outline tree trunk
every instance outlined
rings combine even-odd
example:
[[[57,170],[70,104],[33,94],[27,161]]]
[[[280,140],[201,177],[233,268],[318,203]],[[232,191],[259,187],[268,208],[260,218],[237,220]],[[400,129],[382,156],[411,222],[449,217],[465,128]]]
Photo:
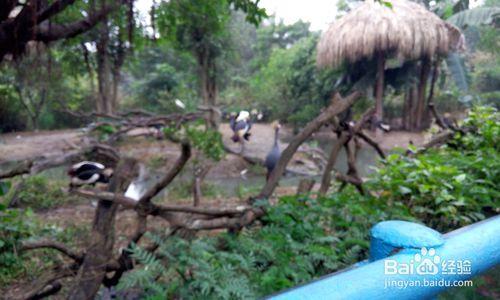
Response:
[[[383,120],[383,95],[384,81],[385,59],[383,53],[378,53],[377,58],[377,73],[375,91],[375,96],[376,100],[374,117],[376,122]],[[375,122],[372,124],[375,125]]]
[[[84,60],[89,78],[91,93],[93,99],[96,93],[96,92],[94,80],[94,75],[92,67],[90,63],[90,54],[88,49],[85,44],[82,41],[81,46],[83,52]]]
[[[212,166],[209,162],[209,164],[205,164],[201,163],[201,165],[195,169],[194,174],[193,185],[192,190],[193,188],[193,206],[199,206],[201,202],[202,196],[202,184],[206,176],[210,170]]]
[[[425,102],[426,100],[426,88],[431,66],[430,61],[427,57],[422,60],[419,82],[418,87],[417,102],[416,106],[415,123],[415,130],[421,130],[422,128],[423,120],[426,108]]]
[[[98,113],[112,114],[112,104],[111,99],[112,95],[111,76],[111,70],[110,66],[108,49],[109,39],[109,30],[107,22],[107,18],[100,26],[100,36],[96,43],[97,53],[97,62],[98,84],[99,96],[98,94],[96,109]]]
[[[418,95],[418,91],[416,86],[414,84],[410,89],[409,102],[410,100],[410,112],[409,117],[410,115],[410,128],[408,128],[412,131],[415,131],[416,129],[416,102]]]
[[[323,174],[319,191],[319,195],[325,195],[327,192],[330,186],[332,175],[331,173],[334,167],[341,149],[344,144],[348,141],[350,137],[348,133],[344,131],[342,131],[334,146],[333,146],[329,156],[328,161]]]
[[[433,105],[433,99],[435,87],[436,82],[439,75],[440,58],[438,56],[434,62],[433,69],[429,94],[427,98],[426,114],[425,115],[426,124],[430,124],[430,116],[429,109],[430,111],[430,106]]]
[[[218,92],[217,88],[216,67],[215,58],[207,46],[200,50],[198,54],[201,88],[202,97],[204,105],[210,108],[214,108],[217,103],[217,96]],[[210,109],[206,121],[208,127],[217,130],[220,122],[219,117],[214,109]]]
[[[310,178],[304,178],[306,179],[301,179],[299,183],[297,188],[296,195],[303,195],[309,193],[310,193],[314,186],[315,182],[315,180]]]
[[[121,80],[121,69],[123,65],[126,54],[126,49],[123,43],[123,32],[118,33],[118,45],[117,50],[116,57],[114,57],[112,72],[112,92],[111,101],[112,113],[118,109],[119,97],[119,87]]]
[[[112,257],[113,247],[115,239],[114,226],[116,214],[119,204],[113,201],[99,200],[93,223],[90,245],[86,252],[83,262],[70,293],[69,298],[73,300],[94,299],[100,287],[106,272],[106,265]],[[123,194],[131,181],[137,174],[137,161],[133,159],[123,159],[119,164],[116,169],[115,175],[109,185],[108,191],[119,194]]]

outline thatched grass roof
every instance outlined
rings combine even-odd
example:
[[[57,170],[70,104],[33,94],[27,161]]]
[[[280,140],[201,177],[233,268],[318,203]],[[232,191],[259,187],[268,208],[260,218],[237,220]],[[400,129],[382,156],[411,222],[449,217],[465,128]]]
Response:
[[[401,59],[416,59],[426,56],[430,57],[436,54],[445,54],[456,47],[462,47],[463,37],[459,30],[452,25],[447,23],[417,3],[404,0],[387,0],[392,4],[391,8],[372,0],[368,0],[361,5],[330,25],[326,32],[322,35],[318,45],[317,61],[319,66],[339,66],[343,61],[354,62],[364,58],[372,58],[377,52],[382,51],[393,57]]]

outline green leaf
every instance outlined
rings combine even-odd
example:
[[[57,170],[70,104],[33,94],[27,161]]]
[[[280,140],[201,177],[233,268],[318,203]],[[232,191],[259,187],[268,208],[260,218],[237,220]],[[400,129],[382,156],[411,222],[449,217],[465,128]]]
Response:
[[[0,196],[6,195],[11,187],[11,182],[9,181],[0,181]]]
[[[405,194],[411,194],[412,192],[412,190],[404,186],[400,186],[398,187],[400,192],[400,193]]]
[[[466,174],[461,174],[454,177],[454,178],[458,183],[462,183],[466,178]]]

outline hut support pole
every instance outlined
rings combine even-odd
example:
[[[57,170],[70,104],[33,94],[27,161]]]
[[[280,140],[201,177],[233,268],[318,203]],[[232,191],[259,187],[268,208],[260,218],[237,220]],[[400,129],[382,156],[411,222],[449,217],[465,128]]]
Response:
[[[424,58],[422,61],[421,71],[419,80],[417,102],[415,126],[417,130],[422,129],[422,125],[424,116],[425,108],[426,92],[426,88],[431,66],[429,58]]]
[[[375,109],[375,120],[378,121],[382,121],[383,117],[383,96],[384,78],[385,62],[385,58],[383,52],[379,52],[377,56],[377,73],[375,91],[376,102]]]
[[[435,87],[436,82],[439,75],[439,69],[440,63],[441,61],[439,57],[438,57],[434,63],[432,76],[430,90],[427,101],[428,104],[431,104],[433,101],[433,99]]]

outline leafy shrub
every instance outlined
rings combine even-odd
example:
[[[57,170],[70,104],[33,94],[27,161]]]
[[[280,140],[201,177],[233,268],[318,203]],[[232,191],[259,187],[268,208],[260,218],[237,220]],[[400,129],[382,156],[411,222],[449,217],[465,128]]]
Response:
[[[222,234],[216,237],[204,237],[189,241],[176,237],[171,237],[167,240],[161,235],[148,234],[150,238],[160,245],[154,255],[137,246],[132,249],[134,257],[145,266],[128,274],[121,283],[121,288],[136,286],[143,287],[150,300],[164,295],[171,297],[205,299],[239,299],[256,298],[309,281],[314,278],[335,271],[360,260],[366,258],[368,247],[368,231],[375,223],[388,218],[409,219],[404,208],[392,207],[392,211],[381,209],[385,204],[374,198],[365,199],[349,187],[342,193],[326,198],[314,199],[291,196],[281,198],[278,205],[267,207],[268,213],[262,221],[264,226],[255,226],[244,231],[239,235]]]
[[[33,228],[29,220],[32,218],[32,210],[26,210],[10,209],[7,207],[5,199],[0,198],[0,200],[5,200],[0,202],[0,286],[10,277],[21,270],[18,270],[22,263],[17,254],[16,248],[17,249],[21,240],[31,235]],[[0,197],[4,196],[10,186],[10,182],[0,182]]]
[[[68,202],[76,200],[75,197],[68,196],[62,191],[63,184],[62,182],[50,181],[42,175],[35,175],[27,178],[22,184],[22,188],[17,195],[10,195],[17,198],[19,207],[29,207],[35,210],[41,210],[56,207]]]
[[[380,197],[391,203],[402,203],[410,209],[411,214],[431,227],[444,231],[466,225],[485,218],[485,214],[497,209],[498,203],[494,203],[500,198],[500,157],[499,153],[500,141],[500,115],[494,108],[475,108],[470,113],[468,118],[464,121],[464,125],[475,132],[463,135],[458,134],[450,145],[437,149],[432,149],[423,154],[413,157],[397,154],[390,155],[374,177],[369,182],[370,189],[380,191]]]

